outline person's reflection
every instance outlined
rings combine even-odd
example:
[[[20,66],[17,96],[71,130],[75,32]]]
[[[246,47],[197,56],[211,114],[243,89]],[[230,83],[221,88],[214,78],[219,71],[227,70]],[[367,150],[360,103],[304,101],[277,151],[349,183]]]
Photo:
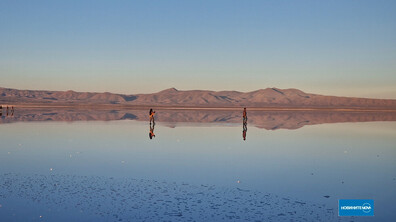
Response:
[[[244,108],[243,113],[243,132],[242,137],[243,135],[243,140],[246,140],[247,130],[247,113],[246,108]]]
[[[155,138],[154,130],[155,125],[154,121],[152,125],[150,121],[150,126],[149,137],[151,140],[154,136]]]
[[[246,140],[247,130],[247,121],[244,121],[243,124],[243,135],[242,133],[243,137],[243,140]]]

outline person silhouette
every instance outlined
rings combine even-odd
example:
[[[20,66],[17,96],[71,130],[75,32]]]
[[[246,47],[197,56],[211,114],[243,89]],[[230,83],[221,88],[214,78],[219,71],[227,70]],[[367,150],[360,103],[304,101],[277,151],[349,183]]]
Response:
[[[151,124],[150,122],[150,126],[149,137],[151,140],[154,136],[155,137],[154,131],[155,123]]]
[[[247,112],[246,108],[244,108],[243,113],[243,121],[247,121]]]
[[[7,105],[6,108],[6,116],[8,116],[9,107]]]
[[[155,121],[154,116],[155,115],[155,111],[152,110],[154,109],[150,109],[149,114],[150,125],[152,122],[154,125]]]
[[[11,116],[15,115],[14,114],[14,106],[12,106],[11,109]]]
[[[246,140],[247,130],[247,113],[246,108],[244,108],[243,113],[243,132],[242,134],[244,142]]]

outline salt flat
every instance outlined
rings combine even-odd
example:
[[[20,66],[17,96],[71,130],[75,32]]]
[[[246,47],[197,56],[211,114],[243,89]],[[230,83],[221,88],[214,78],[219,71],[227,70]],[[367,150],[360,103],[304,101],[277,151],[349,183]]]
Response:
[[[336,215],[337,210],[322,204],[304,201],[251,190],[236,188],[219,187],[214,185],[203,184],[199,186],[185,183],[177,183],[166,181],[149,180],[126,178],[114,178],[110,177],[63,175],[24,175],[9,173],[0,176],[0,203],[4,203],[0,209],[0,217],[13,221],[22,213],[25,218],[31,218],[35,220],[44,219],[62,221],[67,221],[72,218],[77,221],[95,220],[104,221],[303,221],[341,221]],[[7,199],[16,199],[34,206],[35,210],[29,212],[24,209],[18,209],[5,211],[4,209],[14,207],[7,205]]]

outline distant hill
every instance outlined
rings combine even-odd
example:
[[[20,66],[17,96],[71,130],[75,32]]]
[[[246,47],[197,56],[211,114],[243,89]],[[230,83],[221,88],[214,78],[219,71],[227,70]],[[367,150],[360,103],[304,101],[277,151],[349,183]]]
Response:
[[[167,89],[156,93],[148,94],[141,94],[129,95],[109,93],[98,93],[86,92],[64,91],[26,90],[21,90],[5,88],[0,88],[0,104],[36,104],[59,105],[70,105],[113,104],[139,106],[160,106],[215,107],[299,107],[322,108],[359,108],[363,109],[367,108],[374,109],[396,109],[396,100],[388,99],[376,99],[345,97],[328,96],[306,93],[297,89],[286,89],[270,88],[262,89],[250,92],[226,91],[191,90],[181,91],[174,88]]]

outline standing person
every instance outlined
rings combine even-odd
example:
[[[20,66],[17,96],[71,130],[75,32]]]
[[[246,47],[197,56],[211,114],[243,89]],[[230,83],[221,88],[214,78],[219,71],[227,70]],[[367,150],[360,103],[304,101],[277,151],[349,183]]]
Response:
[[[12,106],[11,109],[11,116],[15,115],[14,114],[14,106]]]
[[[243,135],[243,140],[246,140],[247,128],[247,113],[246,108],[244,108],[243,113],[243,132],[242,137]]]
[[[0,116],[2,116],[2,105],[0,105]]]
[[[246,108],[244,108],[243,113],[243,121],[247,121],[247,113]]]
[[[154,109],[150,109],[149,113],[149,117],[150,123],[151,125],[151,121],[154,125],[155,124],[154,115],[155,115],[155,111],[152,110]]]
[[[8,116],[8,112],[9,108],[10,107],[6,106],[6,116]]]

